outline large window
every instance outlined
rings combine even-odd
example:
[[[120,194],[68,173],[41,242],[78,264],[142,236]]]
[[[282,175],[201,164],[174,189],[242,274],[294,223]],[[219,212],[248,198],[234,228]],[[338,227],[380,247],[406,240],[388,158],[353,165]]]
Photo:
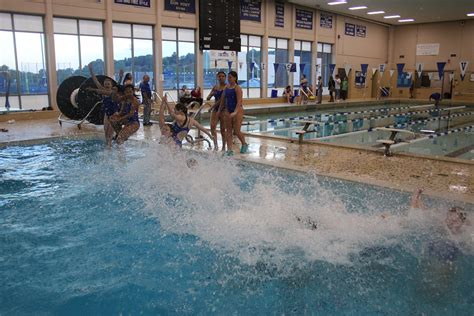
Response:
[[[169,92],[176,101],[177,99],[178,91],[182,86],[186,86],[188,90],[194,88],[196,83],[195,68],[195,31],[192,29],[184,29],[180,28],[162,27],[162,54],[163,76],[163,88],[164,92]]]
[[[261,61],[261,37],[249,35],[241,35],[241,51],[238,55],[238,68],[239,84],[242,86],[244,98],[260,98],[261,94],[261,67],[260,69]]]
[[[272,96],[272,90],[279,90],[278,95],[281,95],[283,90],[288,84],[288,74],[286,66],[289,58],[288,53],[288,39],[274,38],[270,37],[268,40],[268,64],[267,68],[268,80],[268,96]]]
[[[216,76],[219,71],[223,71],[227,74],[229,71],[229,64],[231,61],[231,68],[235,70],[238,65],[237,53],[233,51],[209,50],[204,50],[203,53],[204,75],[203,88],[203,96],[206,97],[210,92],[213,86],[217,84],[217,80]],[[241,80],[239,72],[239,82]]]
[[[88,63],[92,63],[96,74],[105,74],[103,29],[102,22],[98,21],[59,18],[53,18],[56,60],[56,66],[58,85],[70,76],[79,75],[89,77]]]
[[[317,71],[317,76],[321,76],[323,80],[323,84],[326,88],[327,87],[330,75],[329,66],[332,62],[332,45],[330,44],[322,43],[318,43],[317,48],[317,66],[318,64]]]
[[[153,28],[149,25],[118,23],[113,23],[113,37],[114,59],[114,70],[116,79],[118,80],[120,68],[126,73],[131,73],[135,83],[140,82],[145,74],[149,75],[153,87],[154,85],[154,69],[153,36]]]
[[[1,45],[0,52],[0,109],[5,111],[7,89],[10,94],[8,101],[11,110],[19,110],[40,109],[49,105],[47,71],[46,65],[43,21],[41,17],[37,16],[4,13],[0,13],[0,41]]]
[[[293,85],[299,88],[301,76],[303,73],[311,86],[311,77],[312,57],[311,48],[312,44],[311,42],[301,41],[296,40],[294,43],[294,61],[297,65],[296,72],[294,76],[294,80]],[[304,71],[301,73],[301,69]]]

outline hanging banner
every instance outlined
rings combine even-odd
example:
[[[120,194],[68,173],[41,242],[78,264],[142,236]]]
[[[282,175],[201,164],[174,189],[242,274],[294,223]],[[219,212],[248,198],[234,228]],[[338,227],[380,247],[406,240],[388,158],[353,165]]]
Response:
[[[434,73],[430,72],[429,74],[428,72],[428,76],[431,82],[432,79],[433,81],[434,75]]]
[[[386,68],[386,64],[379,64],[379,72],[383,74],[384,73]]]
[[[250,71],[252,74],[255,66],[255,63],[253,62],[251,62],[250,65]]]
[[[287,72],[296,72],[296,63],[286,63],[285,65]]]
[[[300,73],[302,74],[304,71],[305,65],[307,64],[300,63],[299,65]]]
[[[313,29],[313,12],[311,11],[304,10],[300,9],[296,9],[296,28],[311,30]]]
[[[392,77],[395,71],[393,70],[389,70],[390,77]]]
[[[374,75],[378,69],[379,68],[372,68],[372,76],[374,76]]]
[[[333,15],[328,13],[322,12],[320,14],[320,27],[323,28],[327,28],[332,29],[333,25]]]
[[[345,64],[344,67],[346,74],[346,76],[349,76],[350,70],[352,69],[350,64]]]
[[[416,55],[419,56],[436,56],[439,54],[440,44],[438,43],[431,43],[429,44],[417,44],[416,47]]]
[[[150,7],[150,0],[115,0],[115,3],[122,4],[132,5],[137,6],[146,7]],[[192,1],[194,4],[194,0]],[[184,2],[186,2],[185,0]]]
[[[283,2],[275,2],[275,19],[274,26],[283,28],[284,26],[284,12],[285,6]]]
[[[240,0],[240,14],[241,20],[246,20],[258,22],[261,22],[261,0]]]
[[[407,72],[408,76],[407,75],[407,79],[412,79],[413,73],[414,72]]]
[[[195,0],[165,0],[164,2],[166,11],[171,11],[187,13],[195,13]]]
[[[464,80],[467,68],[468,68],[469,62],[467,61],[462,61],[459,63],[460,67],[460,72],[461,72],[460,76],[462,81]]]
[[[329,66],[329,70],[331,71],[329,71],[332,76],[334,76],[335,72],[335,70],[336,64],[330,64]]]
[[[421,76],[422,72],[424,68],[424,64],[422,63],[416,63],[416,69],[418,77],[419,79]]]
[[[367,33],[366,26],[362,25],[356,25],[356,36],[365,38]]]
[[[232,65],[233,61],[228,61],[228,71],[229,73],[232,69]]]
[[[355,25],[350,23],[345,23],[345,35],[351,36],[355,36]]]
[[[454,77],[454,73],[449,73],[449,78],[450,82],[453,81]]]
[[[279,67],[279,63],[274,63],[273,66],[274,64],[274,68],[275,76],[277,72]]]
[[[397,68],[398,76],[399,76],[403,73],[403,69],[405,65],[404,63],[397,63]]]
[[[441,80],[442,76],[443,78],[444,68],[446,64],[446,62],[437,62],[437,65],[439,77]]]
[[[363,76],[366,76],[368,68],[368,64],[361,64],[361,71]]]

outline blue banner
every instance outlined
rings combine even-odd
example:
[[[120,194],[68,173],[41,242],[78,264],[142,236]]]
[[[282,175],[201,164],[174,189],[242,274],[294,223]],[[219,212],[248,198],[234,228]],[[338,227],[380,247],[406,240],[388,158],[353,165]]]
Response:
[[[403,72],[403,71],[405,64],[403,63],[397,63],[397,68],[398,76],[400,76]]]
[[[443,78],[444,68],[446,64],[446,62],[437,62],[437,65],[439,77],[441,80],[442,76]]]
[[[120,4],[124,4],[137,6],[146,7],[150,7],[150,0],[115,0],[115,3]]]
[[[335,70],[336,64],[330,64],[329,66],[330,74],[328,75],[333,76]]]
[[[307,64],[302,63],[301,62],[299,66],[300,70],[301,75],[304,71],[305,65]]]
[[[275,2],[275,27],[284,27],[284,10],[285,6],[283,2]]]
[[[333,25],[333,15],[328,13],[322,12],[320,14],[320,27],[323,28],[327,28],[332,29]]]
[[[278,71],[279,65],[279,63],[274,63],[274,65],[273,63],[274,67],[275,77],[277,72]]]
[[[297,66],[296,68],[296,63],[290,63],[290,70],[288,71],[292,72],[296,72]]]
[[[232,65],[233,61],[228,61],[228,71],[229,73],[232,69]]]
[[[311,11],[304,10],[300,9],[296,9],[296,28],[306,29],[311,30],[313,29],[313,12]]]
[[[165,0],[164,2],[166,11],[171,11],[187,13],[195,13],[196,9],[195,8],[195,0]]]
[[[250,21],[261,22],[261,0],[240,0],[240,14],[241,20],[248,20]]]
[[[366,76],[368,68],[368,64],[361,64],[361,71],[363,76]]]
[[[355,25],[350,23],[345,23],[345,35],[351,36],[355,36]]]
[[[255,64],[256,63],[252,62],[250,64],[250,72],[252,73],[255,66]]]

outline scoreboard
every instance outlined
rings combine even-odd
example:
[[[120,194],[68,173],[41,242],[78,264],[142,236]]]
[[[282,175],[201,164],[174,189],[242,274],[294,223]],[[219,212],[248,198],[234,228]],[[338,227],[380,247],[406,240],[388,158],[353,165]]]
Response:
[[[199,34],[200,50],[210,49],[215,50],[219,50],[240,51],[241,42],[240,41],[240,1],[230,0],[202,0],[198,2],[200,6],[199,15]]]

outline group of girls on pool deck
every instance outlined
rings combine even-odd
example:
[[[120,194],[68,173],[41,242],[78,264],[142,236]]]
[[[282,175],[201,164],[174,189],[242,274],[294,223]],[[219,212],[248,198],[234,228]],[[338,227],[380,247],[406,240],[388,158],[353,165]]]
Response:
[[[238,77],[236,71],[230,71],[227,77],[227,85],[225,82],[225,72],[220,72],[217,74],[218,84],[214,86],[206,100],[209,100],[214,96],[215,104],[210,108],[211,116],[211,132],[216,141],[217,137],[216,129],[218,121],[220,122],[220,127],[222,138],[222,150],[229,156],[233,155],[233,135],[237,136],[241,143],[240,153],[248,153],[248,145],[242,132],[241,131],[241,126],[244,114],[242,103],[243,94],[241,87],[237,84]],[[215,149],[217,150],[217,142],[215,141]]]

